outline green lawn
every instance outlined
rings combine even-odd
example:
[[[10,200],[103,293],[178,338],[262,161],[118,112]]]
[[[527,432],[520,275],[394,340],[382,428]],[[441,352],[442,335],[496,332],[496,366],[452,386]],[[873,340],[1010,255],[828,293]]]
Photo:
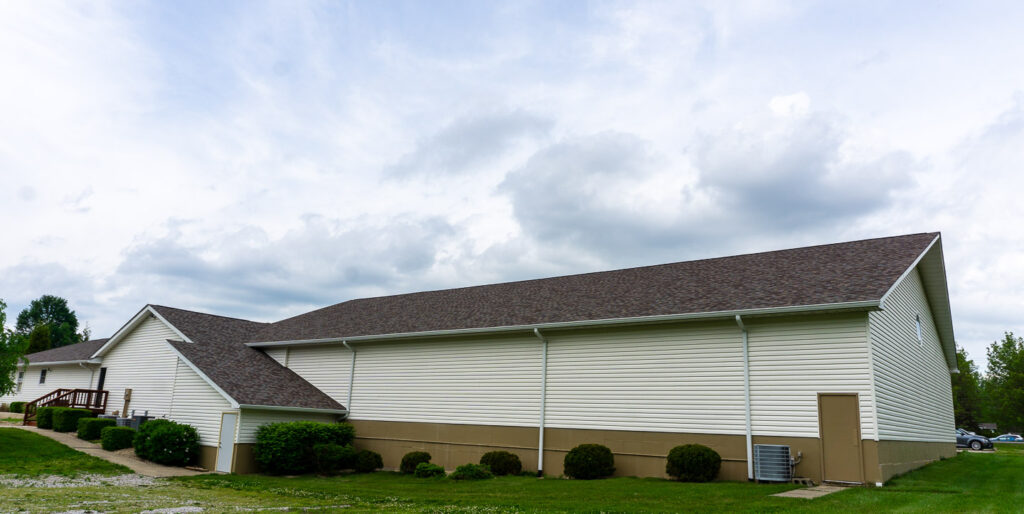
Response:
[[[18,414],[4,413],[0,413],[0,427],[3,423],[16,424],[21,424],[23,420],[23,416]]]
[[[0,428],[0,475],[34,476],[51,475],[73,476],[83,473],[110,475],[130,473],[129,469],[72,449],[49,438],[17,428]]]
[[[1020,512],[1024,506],[1024,446],[1002,444],[994,454],[962,454],[895,479],[883,488],[853,488],[815,500],[776,498],[769,495],[795,486],[721,482],[708,484],[685,484],[656,479],[622,478],[592,481],[509,477],[477,482],[455,482],[443,479],[419,479],[387,472],[326,478],[309,476],[293,478],[227,475],[208,475],[161,480],[152,486],[138,487],[113,486],[48,489],[25,487],[0,488],[0,510],[53,511],[79,509],[125,512],[162,508],[196,506],[213,513],[252,508],[290,507],[350,512],[386,511],[431,512],[670,512],[693,510],[704,512],[866,512],[889,511],[920,512]],[[0,474],[16,472],[11,466],[29,467],[34,474],[67,472],[74,452],[42,437],[14,429],[0,429]],[[17,464],[10,462],[26,459],[31,463]],[[65,448],[62,452],[53,451],[52,447]],[[11,452],[11,445],[21,448]]]

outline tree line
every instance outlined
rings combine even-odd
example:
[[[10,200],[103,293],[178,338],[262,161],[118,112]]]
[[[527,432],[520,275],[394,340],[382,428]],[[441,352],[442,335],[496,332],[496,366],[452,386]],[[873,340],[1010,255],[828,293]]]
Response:
[[[1012,332],[1006,332],[1002,340],[993,342],[987,349],[988,365],[983,375],[962,347],[957,350],[957,360],[958,374],[951,375],[954,405],[954,414],[956,426],[981,433],[988,432],[979,428],[979,423],[997,423],[999,432],[1024,432],[1024,337],[1015,336]]]
[[[75,312],[69,308],[67,300],[53,295],[42,295],[19,313],[13,329],[7,327],[6,303],[0,298],[0,394],[6,394],[15,387],[15,372],[19,366],[25,363],[24,355],[78,343],[89,339],[90,332],[87,326],[79,333],[79,323]]]

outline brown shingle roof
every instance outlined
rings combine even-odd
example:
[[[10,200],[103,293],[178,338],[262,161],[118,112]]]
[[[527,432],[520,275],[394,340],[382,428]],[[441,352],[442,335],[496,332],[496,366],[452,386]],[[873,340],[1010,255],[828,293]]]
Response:
[[[110,339],[105,338],[103,339],[96,339],[66,346],[51,349],[26,355],[30,363],[59,362],[88,360],[101,346]]]
[[[624,318],[875,301],[879,300],[939,234],[916,234],[595,273],[347,301],[271,324],[253,335],[251,342],[319,339]]]
[[[150,306],[193,342],[168,341],[176,350],[239,404],[324,409],[343,409],[344,407],[291,370],[281,365],[261,351],[247,347],[242,343],[267,324],[160,306]]]

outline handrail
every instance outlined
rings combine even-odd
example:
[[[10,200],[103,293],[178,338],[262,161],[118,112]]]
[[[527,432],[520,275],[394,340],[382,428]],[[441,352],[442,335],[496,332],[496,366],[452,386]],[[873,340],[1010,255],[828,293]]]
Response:
[[[88,409],[98,413],[105,412],[109,393],[105,390],[81,389],[69,389],[61,388],[53,391],[24,405],[23,425],[27,425],[35,418],[38,408],[49,406],[57,406]]]

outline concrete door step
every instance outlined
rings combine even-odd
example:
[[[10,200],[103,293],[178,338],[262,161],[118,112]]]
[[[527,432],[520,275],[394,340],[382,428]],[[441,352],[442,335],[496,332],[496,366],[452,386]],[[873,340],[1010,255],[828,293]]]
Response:
[[[815,487],[800,489],[796,489],[772,495],[778,497],[812,499],[820,497],[840,491],[846,488],[840,486],[826,485],[820,485]]]

